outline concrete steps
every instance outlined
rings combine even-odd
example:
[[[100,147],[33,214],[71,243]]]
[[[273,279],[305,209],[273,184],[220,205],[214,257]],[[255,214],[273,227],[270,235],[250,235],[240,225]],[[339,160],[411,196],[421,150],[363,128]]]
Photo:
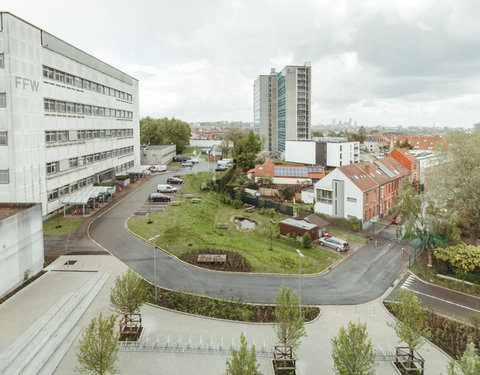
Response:
[[[1,355],[0,374],[5,375],[34,374],[51,374],[65,354],[80,331],[73,329],[80,318],[108,279],[109,273],[99,272],[89,280],[76,292],[63,297],[46,313],[41,317],[7,349]]]

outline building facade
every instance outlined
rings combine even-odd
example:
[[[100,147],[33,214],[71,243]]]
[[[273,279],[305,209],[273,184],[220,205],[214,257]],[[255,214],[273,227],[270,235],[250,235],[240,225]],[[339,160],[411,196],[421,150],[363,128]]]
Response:
[[[260,139],[262,143],[262,150],[272,152],[276,152],[278,143],[277,132],[277,74],[273,67],[269,75],[260,75],[254,83],[254,132],[260,135]]]
[[[27,275],[30,277],[43,270],[44,258],[43,228],[42,217],[42,212],[40,204],[32,204],[24,203],[14,204],[0,203],[0,298],[23,283]]]
[[[141,145],[141,157],[140,159],[141,165],[166,164],[172,161],[176,154],[176,145]]]
[[[255,165],[255,168],[248,171],[249,178],[254,178],[254,182],[259,182],[259,179],[264,178],[271,178],[273,184],[286,185],[309,185],[316,182],[325,176],[324,167],[315,165],[307,166],[293,166],[275,165],[271,160],[266,160],[262,165]]]
[[[413,154],[412,155],[406,147],[402,149],[394,149],[390,154],[393,158],[399,162],[406,168],[411,172],[410,181],[412,184],[419,183],[421,178],[420,173],[420,162]]]
[[[307,62],[300,66],[292,65],[284,67],[277,75],[273,68],[270,75],[260,75],[254,83],[254,129],[265,141],[264,150],[285,152],[285,144],[287,140],[307,140],[311,138],[311,64]]]
[[[140,163],[139,140],[138,81],[130,76],[44,31],[9,13],[0,13],[0,161],[0,202],[37,202],[42,204],[42,214],[45,215],[61,207],[61,198],[94,183],[111,179]]]
[[[331,167],[337,167],[350,164],[354,164],[359,162],[360,154],[359,150],[360,146],[359,142],[350,142],[345,138],[338,138],[326,137],[324,138],[314,138],[314,140],[294,141],[286,141],[285,161],[290,162],[306,164],[313,164]]]
[[[394,208],[394,197],[398,194],[401,180],[410,176],[410,171],[392,157],[388,156],[373,162],[365,162],[339,167],[334,170],[315,184],[315,212],[337,217],[350,218],[356,218],[366,226]]]

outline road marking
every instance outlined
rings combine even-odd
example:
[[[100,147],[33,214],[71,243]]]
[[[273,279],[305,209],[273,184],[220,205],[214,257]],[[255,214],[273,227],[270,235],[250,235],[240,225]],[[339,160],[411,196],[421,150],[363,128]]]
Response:
[[[480,313],[480,310],[477,310],[467,306],[456,303],[437,297],[427,294],[411,289],[402,285],[402,287],[400,288],[412,291],[416,294],[423,295],[423,296],[438,300],[449,304],[476,312]]]

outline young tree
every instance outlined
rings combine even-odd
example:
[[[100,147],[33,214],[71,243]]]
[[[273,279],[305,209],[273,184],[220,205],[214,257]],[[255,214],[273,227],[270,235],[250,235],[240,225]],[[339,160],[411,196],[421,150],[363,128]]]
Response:
[[[76,368],[76,372],[83,374],[93,374],[97,375],[118,374],[119,372],[115,365],[117,359],[118,345],[117,347],[118,335],[114,330],[115,322],[115,316],[112,315],[108,318],[103,319],[101,312],[98,319],[94,318],[83,332],[82,337],[79,342],[77,349],[77,357],[80,367]]]
[[[413,361],[414,351],[422,347],[425,342],[425,340],[429,338],[430,332],[427,323],[427,316],[426,311],[422,308],[418,299],[413,292],[400,289],[398,295],[395,299],[392,307],[397,319],[392,323],[387,324],[392,327],[400,341],[398,342],[405,342],[409,348],[409,362]]]
[[[112,310],[122,315],[138,313],[142,304],[146,301],[148,290],[143,280],[133,270],[128,269],[126,273],[121,276],[116,277],[115,284],[111,290],[110,301]]]
[[[285,199],[290,200],[294,195],[295,194],[292,187],[290,185],[286,185],[284,186],[283,186],[279,189],[282,194],[285,198]]]
[[[240,144],[240,150],[237,150],[238,153],[237,162],[238,165],[245,170],[251,169],[255,166],[254,162],[258,153],[259,153],[261,149],[261,145],[260,140],[258,134],[254,134],[254,132],[250,131],[247,137],[239,140]],[[233,147],[237,148],[237,144]]]
[[[477,124],[473,131],[453,131],[446,137],[445,141],[439,144],[436,151],[438,163],[434,167],[430,168],[427,177],[426,184],[439,200],[446,202],[449,213],[456,213],[459,218],[469,227],[471,243],[476,246],[480,224],[480,146],[480,125]]]
[[[458,372],[457,368],[454,361],[449,362],[447,369],[447,375],[476,375],[480,374],[480,358],[477,353],[474,343],[470,342],[467,346],[467,348],[459,362],[461,372]]]
[[[304,320],[300,313],[300,304],[297,293],[290,294],[290,289],[286,287],[282,284],[278,295],[275,300],[275,312],[276,322],[273,326],[280,344],[286,347],[291,347],[294,353],[299,346],[301,338],[307,335],[304,325]]]
[[[240,348],[237,350],[232,348],[232,357],[229,359],[227,359],[226,366],[226,370],[225,375],[262,375],[259,369],[259,365],[256,358],[255,347],[256,346],[252,345],[251,351],[248,351],[245,336],[241,332],[240,341]]]
[[[306,249],[310,248],[312,240],[310,234],[307,232],[306,231],[302,237],[302,247]]]
[[[376,365],[375,358],[375,351],[366,331],[366,324],[349,322],[346,330],[343,325],[340,329],[338,336],[332,339],[332,356],[334,363],[334,370],[337,375],[371,375],[375,374],[375,369]]]

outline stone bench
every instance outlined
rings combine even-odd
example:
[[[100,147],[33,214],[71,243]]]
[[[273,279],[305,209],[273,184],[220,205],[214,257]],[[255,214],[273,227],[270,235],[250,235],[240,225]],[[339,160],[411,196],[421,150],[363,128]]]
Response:
[[[171,204],[171,206],[180,206],[180,202],[178,201],[173,201],[169,204]]]
[[[192,198],[191,201],[193,203],[200,203],[201,199],[200,201],[200,198]]]
[[[217,228],[220,229],[228,229],[228,223],[217,223]]]

